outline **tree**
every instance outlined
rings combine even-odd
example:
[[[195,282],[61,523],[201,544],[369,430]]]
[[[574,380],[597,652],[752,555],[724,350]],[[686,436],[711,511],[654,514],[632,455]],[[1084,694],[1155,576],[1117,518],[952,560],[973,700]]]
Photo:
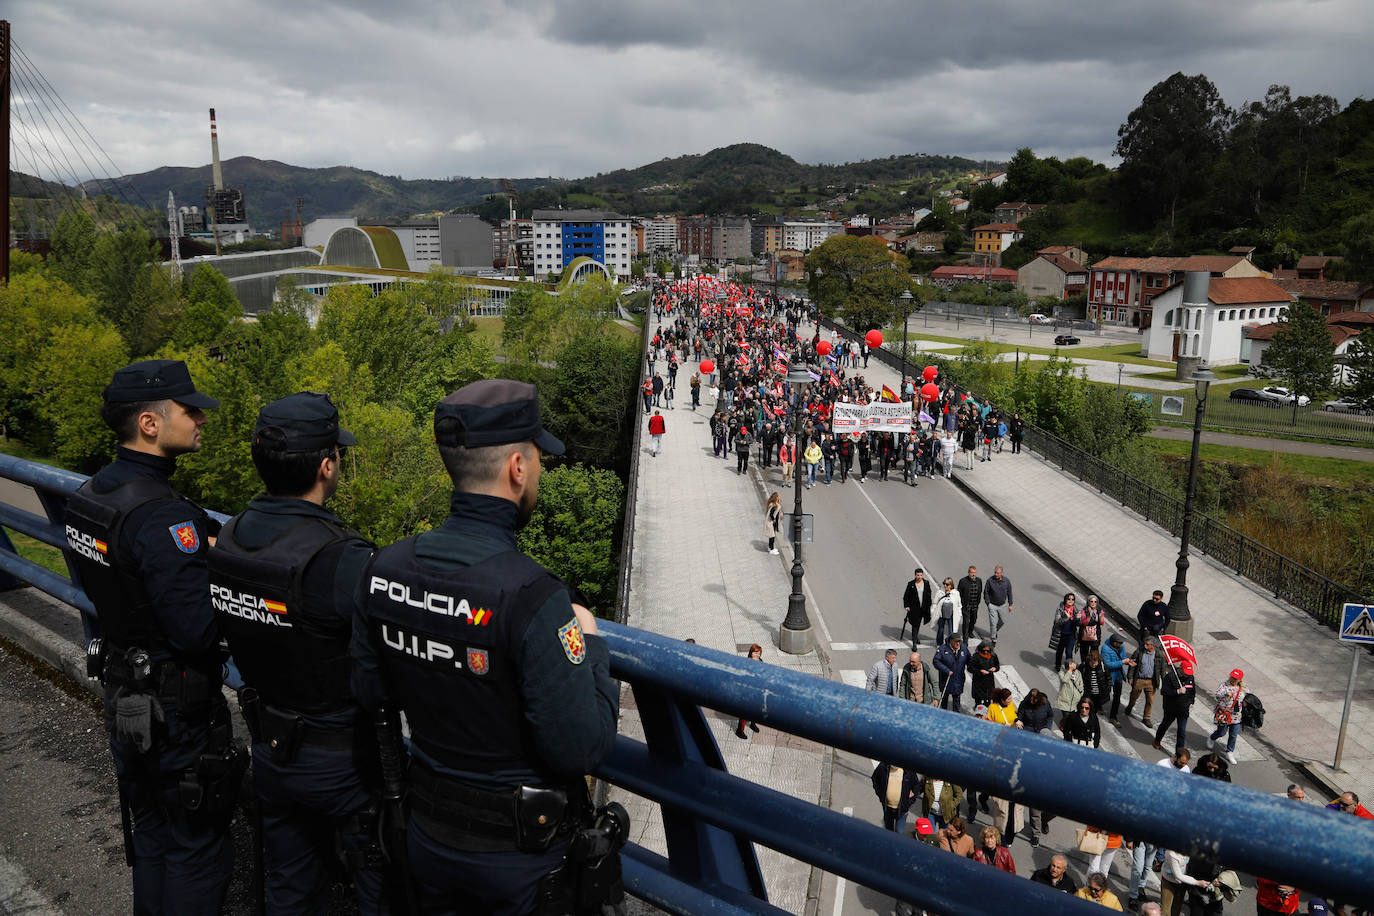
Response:
[[[114,437],[99,415],[103,391],[116,370],[128,363],[124,342],[116,330],[104,321],[89,324],[72,324],[56,327],[29,372],[37,414],[54,433],[51,438],[51,453],[63,465],[87,471],[93,470],[114,454]]]
[[[1347,396],[1364,409],[1374,409],[1374,329],[1365,329],[1356,340],[1351,341],[1347,349],[1346,368],[1350,378],[1350,384]]]
[[[1331,334],[1324,317],[1315,309],[1299,301],[1288,308],[1284,322],[1278,325],[1272,342],[1262,356],[1263,369],[1275,375],[1297,394],[1314,397],[1332,386],[1334,368],[1334,350]]]
[[[155,246],[146,231],[138,227],[115,233],[100,234],[96,240],[90,259],[88,287],[97,302],[102,314],[118,328],[133,355],[145,355],[160,345],[163,328],[147,328],[146,322],[155,302],[178,298],[166,275],[157,265]]]
[[[1168,216],[1172,232],[1178,204],[1184,195],[1203,188],[1220,153],[1231,114],[1215,86],[1204,75],[1186,76],[1179,71],[1151,88],[1118,131],[1119,141],[1114,152],[1123,160],[1118,174],[1137,205],[1152,207],[1155,216]]]
[[[626,411],[633,404],[640,363],[638,344],[609,325],[600,330],[571,336],[556,354],[557,367],[541,390],[541,400],[548,413],[547,422],[550,428],[567,446],[567,460],[607,468],[615,467],[618,455],[626,455],[632,414]]]
[[[545,471],[539,482],[539,497],[530,521],[516,536],[520,549],[585,594],[595,610],[604,616],[613,609],[616,595],[615,580],[617,566],[615,547],[624,504],[624,484],[610,471],[578,465],[564,465]]]
[[[200,264],[186,281],[186,305],[173,337],[173,343],[182,348],[220,344],[230,322],[241,317],[243,311],[228,281],[218,270],[207,264]]]
[[[809,254],[805,260],[810,295],[825,315],[843,317],[850,326],[860,330],[884,326],[892,318],[895,300],[911,285],[905,270],[899,270],[883,239],[871,236],[865,237],[839,235],[828,239]]]
[[[1347,219],[1342,226],[1342,240],[1344,244],[1346,262],[1343,266],[1347,275],[1366,280],[1374,276],[1374,212],[1367,212]]]
[[[94,221],[84,208],[65,209],[58,219],[51,241],[51,261],[53,274],[78,292],[90,292],[90,270],[92,254],[98,237]]]

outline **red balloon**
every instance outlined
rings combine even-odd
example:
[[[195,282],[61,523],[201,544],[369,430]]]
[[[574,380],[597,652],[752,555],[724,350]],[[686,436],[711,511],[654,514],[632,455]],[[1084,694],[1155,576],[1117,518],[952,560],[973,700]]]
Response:
[[[926,382],[933,382],[938,375],[938,369],[934,366],[928,366],[923,369],[922,376]]]
[[[716,367],[713,361],[709,359],[701,361],[700,366],[701,373],[710,374],[714,372]]]
[[[832,346],[830,342],[826,340],[822,340],[817,343],[816,350],[817,354],[823,357],[828,356],[832,350]]]
[[[872,329],[865,334],[865,339],[870,347],[874,349],[881,347],[883,340],[882,333],[876,329]]]
[[[920,390],[920,395],[923,400],[927,402],[935,402],[939,396],[939,387],[932,383],[926,383]]]

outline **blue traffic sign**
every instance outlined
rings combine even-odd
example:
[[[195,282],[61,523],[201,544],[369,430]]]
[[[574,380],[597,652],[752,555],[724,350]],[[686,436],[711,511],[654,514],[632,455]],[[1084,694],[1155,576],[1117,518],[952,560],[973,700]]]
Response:
[[[1339,632],[1339,639],[1344,642],[1366,644],[1374,644],[1374,619],[1371,615],[1371,606],[1350,603],[1344,605],[1341,626]]]

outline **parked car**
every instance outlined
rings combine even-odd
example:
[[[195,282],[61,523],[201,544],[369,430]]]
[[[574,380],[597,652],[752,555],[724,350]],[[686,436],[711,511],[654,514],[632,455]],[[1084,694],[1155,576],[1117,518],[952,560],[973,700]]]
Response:
[[[921,248],[922,253],[933,253],[938,250],[936,246],[930,245],[926,245]]]
[[[1229,395],[1229,400],[1245,402],[1267,407],[1279,407],[1281,402],[1259,390],[1248,388],[1237,388],[1232,390]]]
[[[1046,315],[1041,313],[1034,313],[1029,316],[1029,322],[1033,324],[1048,324],[1052,323],[1053,319]]]
[[[1079,337],[1067,334],[1059,334],[1054,339],[1055,346],[1076,345],[1081,342]]]
[[[1276,386],[1269,386],[1262,389],[1263,393],[1273,397],[1283,403],[1291,405],[1295,399],[1295,395],[1291,390],[1284,387]],[[1306,406],[1310,404],[1310,397],[1303,395],[1296,395],[1298,406]]]
[[[1360,414],[1371,412],[1358,403],[1352,400],[1346,399],[1325,401],[1321,409],[1325,411],[1334,412]]]

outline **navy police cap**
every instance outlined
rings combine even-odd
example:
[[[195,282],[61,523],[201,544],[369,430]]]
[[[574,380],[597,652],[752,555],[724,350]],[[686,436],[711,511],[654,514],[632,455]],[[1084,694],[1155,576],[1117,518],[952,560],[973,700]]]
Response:
[[[545,452],[554,455],[562,455],[565,450],[564,444],[542,427],[537,388],[532,384],[503,379],[485,379],[470,384],[450,394],[437,404],[434,413],[436,442],[440,445],[474,448],[529,441]],[[441,435],[438,422],[445,419],[456,421]]]
[[[220,402],[197,391],[184,361],[163,359],[140,361],[117,370],[103,393],[104,401],[112,403],[124,403],[172,400],[187,406],[203,409],[211,409],[219,406]]]
[[[285,451],[310,451],[336,445],[347,447],[357,444],[354,436],[340,427],[338,411],[327,394],[305,391],[281,398],[262,407],[259,412],[254,433],[255,443],[262,432],[269,429],[277,431],[285,438]]]

